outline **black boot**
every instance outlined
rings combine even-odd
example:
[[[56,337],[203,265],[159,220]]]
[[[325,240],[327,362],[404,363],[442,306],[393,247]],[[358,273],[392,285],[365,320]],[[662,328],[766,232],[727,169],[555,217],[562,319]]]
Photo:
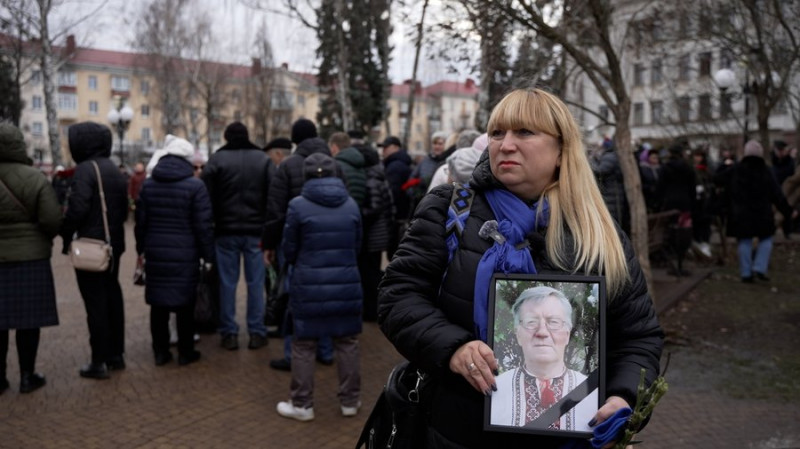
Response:
[[[81,377],[87,378],[98,379],[107,379],[110,377],[105,363],[94,363],[94,362],[87,365],[80,369],[79,373]]]
[[[32,392],[46,384],[45,378],[41,375],[36,373],[30,372],[21,372],[20,389],[20,393],[28,393]]]

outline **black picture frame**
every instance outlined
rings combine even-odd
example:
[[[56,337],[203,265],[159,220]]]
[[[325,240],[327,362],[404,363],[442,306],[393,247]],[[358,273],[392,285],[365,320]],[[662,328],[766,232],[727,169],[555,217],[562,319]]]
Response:
[[[488,316],[488,343],[495,353],[499,366],[496,384],[498,390],[485,399],[484,429],[490,431],[581,438],[590,438],[592,433],[588,423],[605,400],[606,312],[606,278],[599,276],[524,274],[494,274],[490,286]],[[572,310],[567,343],[563,343],[563,335],[570,321],[561,319],[559,313],[566,315],[568,309],[560,298],[553,303],[522,307],[526,301],[521,301],[517,323],[511,309],[524,291],[526,298],[543,292],[550,296],[547,287],[562,293]],[[525,366],[541,369],[542,364],[549,367],[559,367],[558,352],[563,352],[561,368],[563,375],[554,380],[553,395],[539,395],[540,384]],[[519,338],[524,342],[531,337],[531,345],[527,349],[532,360],[528,366]],[[554,398],[555,404],[537,410],[547,397]],[[552,332],[545,320],[551,320],[559,329]],[[523,326],[524,315],[528,316],[529,327]],[[537,404],[531,411],[527,410],[529,403]],[[574,397],[560,400],[574,391]],[[533,307],[552,307],[549,309],[537,309]],[[541,339],[540,343],[533,343],[533,339]],[[527,291],[536,287],[545,288]]]

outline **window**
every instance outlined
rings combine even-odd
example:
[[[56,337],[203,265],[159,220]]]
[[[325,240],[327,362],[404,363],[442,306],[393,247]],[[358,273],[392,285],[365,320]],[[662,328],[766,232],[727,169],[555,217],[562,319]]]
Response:
[[[720,98],[720,118],[725,119],[730,118],[732,114],[732,95],[729,93],[723,93]]]
[[[33,70],[31,74],[30,82],[35,85],[41,83],[41,71],[39,70]]]
[[[683,81],[690,80],[691,63],[690,65],[691,55],[687,54],[680,57],[679,62],[679,79]]]
[[[698,97],[698,120],[711,120],[712,116],[711,111],[711,96],[708,94],[703,94]]]
[[[644,64],[634,64],[634,86],[640,86],[644,85],[645,69]]]
[[[660,84],[662,81],[662,62],[660,60],[652,62],[651,73],[651,84]]]
[[[406,102],[402,102],[400,105],[400,114],[404,115],[408,113],[409,108],[409,104]]]
[[[147,95],[149,94],[150,86],[148,81],[141,81],[140,86],[140,90],[142,95]]]
[[[43,123],[41,122],[33,122],[32,127],[32,134],[35,136],[42,136],[43,134]]]
[[[689,11],[684,10],[680,13],[679,22],[679,38],[686,38],[690,37],[692,26],[691,19]]]
[[[663,117],[663,101],[651,101],[651,124],[659,124],[663,123],[664,118]]]
[[[130,90],[130,81],[128,77],[112,75],[111,80],[112,90],[117,91],[121,91],[126,92]]]
[[[298,107],[299,106],[305,106],[305,96],[303,95],[299,95],[298,93],[297,98]]]
[[[720,68],[731,68],[733,60],[733,58],[730,51],[728,50],[723,49],[720,53]]]
[[[680,122],[689,122],[691,115],[691,98],[687,96],[683,96],[685,97],[680,97],[677,101],[677,105],[679,117]]]
[[[150,113],[150,109],[149,105],[142,105],[140,109],[140,114],[142,118],[146,118],[149,117]]]
[[[58,93],[58,109],[66,111],[77,111],[77,95],[70,93]]]
[[[711,70],[712,54],[709,52],[704,52],[699,55],[699,76],[703,77],[707,77],[711,76]]]
[[[76,86],[76,76],[75,72],[67,71],[58,71],[58,86]]]
[[[607,122],[608,121],[609,111],[607,106],[605,105],[601,105],[599,109],[599,114],[598,114],[603,122]]]
[[[43,104],[42,97],[37,95],[32,96],[31,106],[32,110],[37,111],[41,111],[43,107]]]
[[[141,129],[141,140],[145,142],[147,142],[151,141],[151,129],[146,127]]]
[[[91,74],[88,78],[88,88],[91,90],[97,90],[98,87],[97,82],[97,76]]]
[[[634,103],[633,108],[633,124],[637,126],[643,125],[644,121],[644,103]]]
[[[98,115],[98,105],[97,101],[90,101],[89,104],[89,111],[90,115]]]

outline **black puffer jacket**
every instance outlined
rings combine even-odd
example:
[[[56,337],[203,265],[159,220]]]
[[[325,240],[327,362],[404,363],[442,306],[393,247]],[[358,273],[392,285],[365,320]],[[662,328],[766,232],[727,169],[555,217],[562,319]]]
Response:
[[[67,254],[73,235],[101,240],[105,239],[101,202],[97,177],[92,161],[98,164],[102,179],[106,202],[108,222],[111,238],[111,242],[115,255],[122,254],[125,250],[124,229],[123,225],[127,217],[128,207],[127,182],[119,170],[109,158],[112,144],[112,137],[109,127],[92,122],[82,122],[70,126],[68,133],[70,151],[73,159],[78,164],[71,182],[67,210],[60,231],[64,244],[63,253]]]
[[[137,253],[145,255],[147,280],[145,295],[146,303],[153,305],[171,307],[187,305],[194,300],[199,276],[199,261],[201,257],[207,262],[213,262],[213,239],[211,203],[204,183],[193,176],[192,164],[182,157],[170,155],[161,158],[152,173],[152,177],[145,181],[137,201],[135,231]]]
[[[483,432],[484,396],[473,389],[463,378],[449,371],[449,362],[456,349],[475,338],[473,331],[473,295],[475,274],[480,257],[491,246],[489,241],[478,237],[478,231],[483,223],[494,218],[483,191],[502,187],[490,172],[486,159],[475,168],[473,184],[476,196],[458,249],[449,266],[444,226],[452,190],[450,185],[437,187],[422,200],[409,229],[387,269],[379,291],[378,320],[382,330],[402,355],[440,379],[434,398],[431,417],[433,430],[428,437],[429,447],[502,447],[506,448],[527,447],[548,448],[561,446],[564,441],[520,435]],[[642,367],[647,368],[647,381],[652,382],[657,377],[663,338],[640,267],[627,238],[620,231],[632,281],[622,292],[611,299],[607,311],[607,370],[606,395],[619,395],[633,405]],[[531,251],[537,270],[541,273],[560,273],[544,250],[543,237],[539,234],[528,237],[533,243]]]
[[[270,159],[263,151],[251,143],[244,141],[226,145],[217,150],[210,158],[203,170],[201,176],[207,187],[212,202],[215,235],[242,235],[259,236],[266,218],[267,196],[270,183]]]
[[[389,242],[390,226],[394,212],[391,191],[384,172],[384,168],[380,161],[377,151],[367,145],[355,147],[364,155],[366,174],[366,185],[367,193],[364,205],[361,209],[362,217],[364,224],[364,240],[363,247],[368,252],[377,252],[386,250]]]
[[[290,200],[300,195],[304,182],[303,165],[306,157],[315,153],[321,153],[330,156],[330,150],[327,144],[323,139],[317,137],[304,140],[298,145],[293,154],[280,163],[270,184],[266,219],[266,223],[263,227],[262,244],[263,249],[276,249],[281,241],[286,212]],[[337,163],[337,176],[344,181],[344,175]]]
[[[792,210],[770,169],[763,158],[756,156],[746,156],[737,164],[721,172],[714,177],[715,183],[724,187],[730,196],[730,214],[727,227],[727,235],[740,239],[757,237],[764,238],[773,236],[776,229],[772,206],[774,205],[787,219],[791,216]],[[791,219],[784,222],[789,224]]]

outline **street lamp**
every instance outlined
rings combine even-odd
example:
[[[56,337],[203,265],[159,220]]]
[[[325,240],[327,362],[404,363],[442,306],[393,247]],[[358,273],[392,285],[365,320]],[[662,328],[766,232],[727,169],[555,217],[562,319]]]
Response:
[[[749,117],[749,102],[752,91],[749,79],[749,72],[745,70],[745,82],[742,86],[742,94],[744,98],[744,121],[743,142],[746,144],[748,140],[749,130],[749,125],[748,121]],[[730,69],[726,68],[722,68],[715,73],[713,77],[715,82],[723,94],[730,88],[736,84],[736,74]]]
[[[125,132],[128,128],[135,112],[125,103],[124,98],[118,97],[116,107],[110,110],[107,116],[108,121],[114,126],[117,132],[119,143],[120,165],[124,165],[124,150],[123,141]]]

